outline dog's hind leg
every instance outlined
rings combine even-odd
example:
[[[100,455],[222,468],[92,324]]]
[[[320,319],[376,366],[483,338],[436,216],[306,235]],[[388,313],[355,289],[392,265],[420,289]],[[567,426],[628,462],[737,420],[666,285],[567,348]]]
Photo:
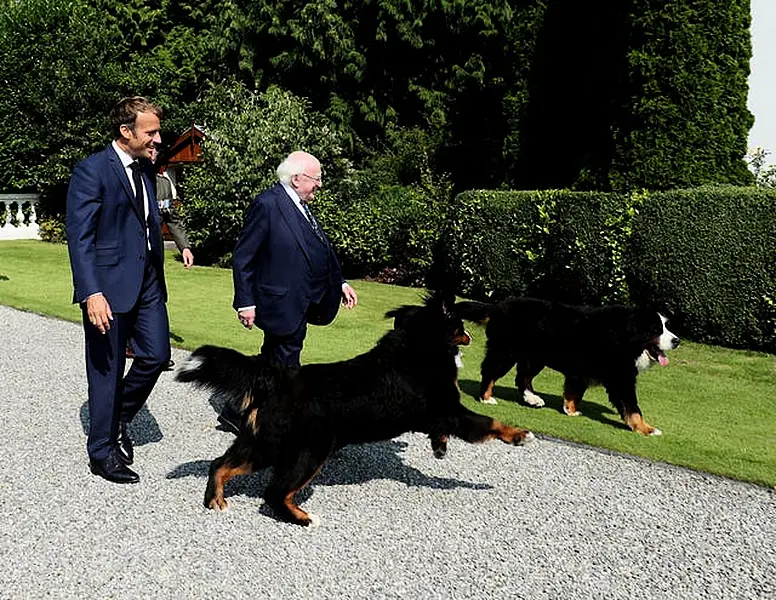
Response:
[[[563,411],[570,416],[578,416],[582,414],[579,410],[582,398],[588,386],[588,381],[584,378],[569,376],[565,376],[563,398],[564,402]]]
[[[536,394],[533,387],[533,379],[544,369],[544,364],[540,363],[532,362],[526,359],[516,361],[516,370],[515,385],[518,391],[519,396],[527,405],[539,408],[545,406],[543,398]]]
[[[481,383],[479,397],[480,402],[488,404],[495,404],[497,403],[493,395],[493,389],[496,381],[507,373],[515,362],[514,357],[504,354],[500,351],[492,349],[489,343],[485,356],[481,365]]]
[[[462,407],[462,411],[455,420],[451,434],[470,443],[479,443],[494,439],[498,439],[506,443],[514,445],[522,445],[535,439],[534,434],[527,430],[507,425],[484,415],[477,414]]]
[[[280,452],[279,462],[275,464],[273,478],[265,491],[264,498],[267,503],[281,519],[298,525],[316,527],[320,524],[320,520],[316,515],[303,511],[294,501],[294,496],[309,483],[322,468],[330,449],[323,450],[305,447],[292,449],[287,447]]]
[[[224,497],[224,487],[227,481],[233,477],[239,475],[248,474],[254,471],[256,467],[251,456],[252,452],[250,447],[237,440],[227,451],[224,455],[214,460],[211,464],[204,499],[204,507],[223,511],[228,508],[228,504]]]

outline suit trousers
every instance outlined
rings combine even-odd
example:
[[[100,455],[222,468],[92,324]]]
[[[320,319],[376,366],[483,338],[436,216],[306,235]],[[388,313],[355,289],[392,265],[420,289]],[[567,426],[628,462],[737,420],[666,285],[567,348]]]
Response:
[[[116,441],[119,423],[131,421],[146,401],[160,375],[167,365],[171,354],[169,335],[169,321],[157,270],[148,256],[139,299],[128,313],[114,313],[110,329],[103,335],[89,321],[85,303],[81,304],[85,334],[85,347],[88,388],[89,426],[87,449],[90,459],[101,460],[107,457]],[[137,356],[125,376],[125,351],[129,340]]]

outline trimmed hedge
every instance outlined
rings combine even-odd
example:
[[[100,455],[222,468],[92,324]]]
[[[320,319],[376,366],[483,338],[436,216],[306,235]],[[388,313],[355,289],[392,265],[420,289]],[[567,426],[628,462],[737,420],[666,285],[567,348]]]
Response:
[[[495,192],[485,191],[466,192],[457,196],[453,204],[450,224],[444,238],[446,242],[447,269],[455,274],[461,293],[474,297],[499,299],[512,295],[530,295],[572,303],[626,302],[628,298],[621,258],[637,205],[643,200],[638,194],[628,196],[606,193],[545,190],[539,191]]]
[[[674,326],[696,341],[712,344],[776,352],[776,190],[728,187],[705,187],[696,189],[652,193],[638,215],[625,263],[628,283],[632,296],[642,302],[646,299],[669,310]]]
[[[416,284],[421,283],[432,264],[434,247],[437,243],[446,214],[441,200],[428,197],[419,187],[387,186],[371,190],[360,184],[352,194],[346,194],[343,189],[339,195],[323,195],[316,200],[315,209],[348,277],[377,276],[390,270],[392,282]]]
[[[727,186],[625,195],[560,191],[518,192],[466,192],[455,198],[443,240],[445,268],[456,276],[459,291],[468,297],[498,299],[511,295],[531,295],[564,302],[598,305],[617,302],[651,307],[668,313],[674,330],[699,342],[776,352],[776,191]]]

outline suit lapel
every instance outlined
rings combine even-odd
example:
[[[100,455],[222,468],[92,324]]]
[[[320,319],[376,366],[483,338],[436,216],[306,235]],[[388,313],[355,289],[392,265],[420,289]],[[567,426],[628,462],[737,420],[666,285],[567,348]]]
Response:
[[[106,150],[108,157],[108,161],[112,171],[122,186],[128,198],[130,205],[142,224],[145,220],[145,216],[142,213],[143,208],[136,205],[135,196],[123,165],[119,157],[111,145]],[[147,185],[146,189],[150,189]],[[143,176],[145,180],[145,174]]]
[[[296,241],[309,264],[311,261],[301,228],[300,220],[297,216],[298,210],[293,201],[288,195],[282,185],[278,184],[277,188],[278,192],[277,197],[279,210],[282,216],[285,220],[293,234]]]

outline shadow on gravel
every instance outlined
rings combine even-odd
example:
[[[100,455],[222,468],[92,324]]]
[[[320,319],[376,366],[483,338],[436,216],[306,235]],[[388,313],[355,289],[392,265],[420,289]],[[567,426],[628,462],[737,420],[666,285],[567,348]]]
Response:
[[[460,488],[486,490],[493,489],[492,485],[427,475],[419,470],[404,463],[400,455],[409,446],[406,442],[395,440],[377,443],[349,446],[337,452],[328,460],[320,474],[305,488],[296,495],[297,502],[307,501],[312,496],[314,488],[321,485],[353,485],[362,484],[373,480],[390,479],[412,487],[425,487],[443,490]],[[231,479],[226,485],[224,494],[227,499],[231,496],[242,495],[260,498],[269,481],[269,469],[258,473]],[[167,480],[192,476],[207,479],[211,460],[199,460],[181,464],[166,475]],[[454,452],[456,440],[452,440],[450,451]],[[432,453],[429,445],[428,453]]]
[[[129,433],[135,447],[150,443],[158,442],[164,437],[155,418],[145,404],[129,425]],[[84,402],[80,409],[80,418],[84,434],[88,436],[89,419],[88,406],[88,402]]]
[[[582,413],[581,418],[587,418],[622,429],[628,429],[620,419],[613,407],[583,400],[580,409]],[[533,410],[542,410],[534,407],[530,407],[518,401],[517,390],[513,387],[495,385],[493,392],[494,397],[501,403],[505,402],[516,403],[523,407]],[[537,389],[536,393],[541,396],[545,403],[544,409],[550,409],[563,414],[563,400],[562,396],[547,393]],[[459,380],[459,386],[462,392],[470,396],[475,400],[479,397],[480,382],[471,380]]]

